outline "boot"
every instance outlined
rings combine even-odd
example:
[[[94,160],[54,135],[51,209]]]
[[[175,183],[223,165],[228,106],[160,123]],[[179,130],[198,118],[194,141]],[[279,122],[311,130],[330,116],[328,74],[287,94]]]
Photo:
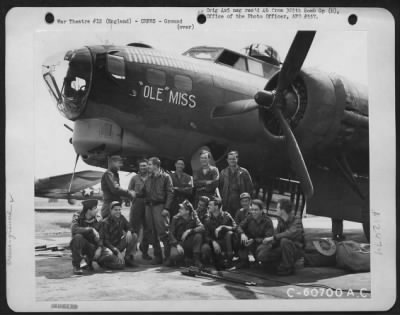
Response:
[[[203,268],[203,264],[202,264],[200,259],[200,255],[199,253],[195,253],[193,254],[194,262],[194,266],[198,267],[199,269]]]
[[[139,267],[137,266],[139,265],[135,264],[133,255],[129,255],[131,256],[125,257],[125,265],[128,267]]]
[[[79,267],[75,267],[74,265],[73,269],[73,273],[76,275],[81,275],[83,274],[83,270]]]
[[[163,241],[164,249],[164,255],[165,259],[168,259],[170,257],[171,247],[168,240],[164,242]]]
[[[154,256],[151,262],[152,265],[161,265],[163,262],[163,260],[161,256]]]
[[[240,260],[240,262],[236,265],[236,269],[245,269],[249,268],[249,261],[244,260]]]
[[[175,260],[174,262],[171,258],[167,258],[164,263],[164,266],[169,267],[171,267],[175,266]]]
[[[152,261],[152,257],[147,253],[143,253],[142,255],[142,259],[150,261],[151,259]]]
[[[285,267],[281,265],[277,268],[277,275],[282,276],[288,276],[294,274],[295,270],[294,267]]]

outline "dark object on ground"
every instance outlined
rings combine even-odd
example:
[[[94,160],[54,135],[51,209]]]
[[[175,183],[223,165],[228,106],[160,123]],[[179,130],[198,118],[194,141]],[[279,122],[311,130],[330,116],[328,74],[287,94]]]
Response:
[[[244,285],[247,286],[256,286],[256,283],[251,281],[242,280],[223,275],[220,273],[213,273],[204,269],[203,270],[193,266],[181,272],[183,275],[195,277],[204,277],[209,278],[226,281]]]

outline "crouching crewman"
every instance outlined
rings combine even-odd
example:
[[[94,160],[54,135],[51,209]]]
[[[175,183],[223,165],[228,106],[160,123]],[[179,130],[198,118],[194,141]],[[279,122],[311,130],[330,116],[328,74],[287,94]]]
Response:
[[[97,260],[100,256],[102,252],[102,242],[99,233],[101,222],[101,217],[98,213],[97,204],[98,206],[98,201],[93,199],[82,201],[83,209],[73,215],[71,227],[72,239],[70,243],[70,247],[72,254],[72,262],[74,274],[81,275],[83,272],[80,266],[82,258],[85,258],[89,270],[93,270],[92,261]]]
[[[134,261],[134,257],[137,245],[137,235],[133,230],[132,226],[128,222],[126,218],[121,213],[121,203],[117,201],[113,201],[110,206],[110,214],[102,223],[101,230],[101,236],[105,248],[99,260],[100,266],[111,269],[123,269],[125,265],[129,267],[136,267]],[[123,253],[125,249],[125,255]]]
[[[278,223],[277,230],[274,236],[268,237],[263,242],[270,244],[270,249],[259,255],[259,260],[265,263],[278,263],[277,274],[283,276],[289,275],[295,272],[295,262],[304,255],[303,251],[304,245],[304,232],[301,217],[295,216],[292,211],[292,203],[288,200],[282,200],[280,203],[280,209],[278,215]]]
[[[217,269],[224,268],[228,268],[232,266],[232,261],[237,242],[236,235],[236,231],[237,227],[236,223],[228,212],[222,210],[222,200],[214,196],[209,203],[209,214],[205,220],[204,226],[205,228],[205,239],[206,243],[202,245],[202,249],[201,249],[203,261],[214,263]]]
[[[250,206],[249,213],[240,224],[238,228],[238,232],[240,235],[240,244],[239,255],[240,261],[236,268],[239,269],[249,267],[248,253],[252,253],[256,262],[260,261],[260,256],[262,259],[271,247],[267,243],[266,238],[273,236],[274,232],[273,222],[267,215],[263,213],[263,204],[261,200],[255,199]]]
[[[188,200],[184,200],[179,206],[179,213],[173,217],[170,227],[170,232],[169,236],[171,248],[171,252],[170,256],[165,263],[166,266],[171,266],[184,258],[188,258],[192,257],[194,261],[194,265],[200,268],[202,265],[200,259],[202,241],[203,241],[204,226],[200,221],[195,212],[192,205]]]

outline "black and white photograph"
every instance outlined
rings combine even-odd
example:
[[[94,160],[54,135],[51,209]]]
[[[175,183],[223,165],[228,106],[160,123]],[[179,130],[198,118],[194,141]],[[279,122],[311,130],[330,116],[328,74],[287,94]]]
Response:
[[[378,36],[379,29],[394,33],[394,20],[384,9],[233,7],[197,8],[153,8],[30,8],[30,16],[19,24],[8,18],[7,51],[24,46],[6,60],[6,135],[7,291],[9,306],[14,310],[69,311],[151,311],[382,310],[391,307],[395,297],[395,146],[394,101],[394,38]],[[28,8],[10,10],[8,17],[26,15]],[[382,293],[392,287],[394,295]],[[17,280],[26,275],[26,285]]]

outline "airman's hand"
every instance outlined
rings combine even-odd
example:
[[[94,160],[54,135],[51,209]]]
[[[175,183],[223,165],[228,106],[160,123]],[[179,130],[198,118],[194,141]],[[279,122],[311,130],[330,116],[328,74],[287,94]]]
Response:
[[[245,244],[246,247],[250,246],[252,243],[253,245],[254,239],[248,239],[246,243]]]
[[[161,213],[162,216],[169,216],[170,214],[168,210],[167,209],[163,209]]]
[[[242,245],[246,245],[246,244],[248,240],[248,236],[247,238],[246,234],[242,233],[244,234],[241,234],[241,243]]]
[[[268,237],[264,238],[262,242],[263,244],[267,244],[273,241],[273,237],[271,236],[272,237]]]
[[[98,241],[100,239],[99,232],[94,228],[92,228],[92,232],[94,236],[95,241]]]
[[[95,261],[97,261],[100,257],[102,250],[102,248],[100,247],[98,247],[95,252],[93,259]]]
[[[183,242],[190,233],[191,231],[191,229],[187,229],[189,230],[184,231],[184,233],[183,233],[181,238],[182,242]]]
[[[217,239],[218,237],[218,235],[222,227],[223,226],[220,226],[215,229],[215,235]]]
[[[182,246],[178,244],[177,246],[177,250],[180,255],[184,255],[184,250]]]
[[[215,253],[217,254],[221,253],[221,248],[219,244],[215,241],[212,242],[213,248]]]
[[[128,243],[132,241],[133,236],[131,232],[131,231],[128,230],[125,235],[126,242]]]
[[[124,264],[124,256],[119,250],[117,255],[118,263],[123,264]]]
[[[131,199],[132,200],[136,198],[136,192],[134,190],[130,190],[128,191]]]

